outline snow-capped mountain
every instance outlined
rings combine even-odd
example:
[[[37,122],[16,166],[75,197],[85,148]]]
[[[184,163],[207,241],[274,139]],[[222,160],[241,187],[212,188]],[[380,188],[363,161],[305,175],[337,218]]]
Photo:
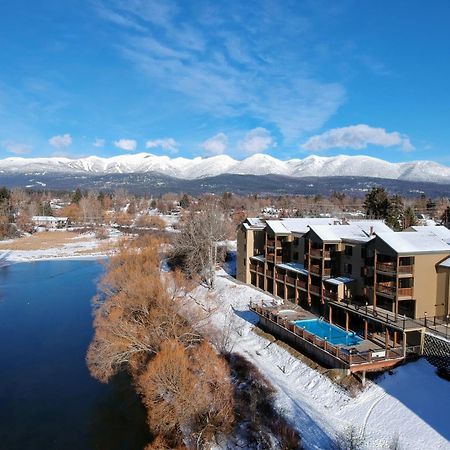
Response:
[[[304,159],[294,159],[283,161],[264,154],[256,154],[240,161],[234,159],[226,155],[222,155],[206,158],[199,157],[191,159],[179,157],[173,158],[145,153],[123,155],[107,158],[93,156],[77,159],[55,157],[45,158],[29,158],[13,157],[0,160],[0,174],[41,174],[60,173],[104,175],[109,174],[155,173],[183,179],[197,179],[226,174],[259,175],[275,174],[296,177],[326,177],[345,176],[381,178],[399,180],[437,182],[450,184],[450,168],[431,161],[417,161],[402,163],[393,163],[367,156],[348,156],[342,155],[331,157],[310,156]]]

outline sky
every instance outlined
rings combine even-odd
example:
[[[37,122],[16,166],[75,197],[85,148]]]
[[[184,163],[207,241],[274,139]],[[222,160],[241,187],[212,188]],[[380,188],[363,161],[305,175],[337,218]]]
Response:
[[[450,3],[446,0],[339,0],[249,1],[97,0],[1,0],[0,8],[0,157],[66,156],[73,158],[91,155],[108,156],[146,152],[160,155],[191,157],[227,154],[239,160],[256,153],[266,153],[281,159],[304,158],[310,155],[366,154],[395,162],[428,159],[450,166]]]

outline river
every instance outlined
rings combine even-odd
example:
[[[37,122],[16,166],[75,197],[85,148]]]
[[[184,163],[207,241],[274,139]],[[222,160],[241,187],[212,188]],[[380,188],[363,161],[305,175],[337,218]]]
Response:
[[[123,377],[107,385],[99,383],[90,376],[85,360],[86,351],[93,334],[91,300],[96,292],[96,284],[103,271],[102,265],[94,261],[66,260],[15,264],[0,268],[0,448],[6,450],[140,450],[149,440],[144,410],[127,379]]]

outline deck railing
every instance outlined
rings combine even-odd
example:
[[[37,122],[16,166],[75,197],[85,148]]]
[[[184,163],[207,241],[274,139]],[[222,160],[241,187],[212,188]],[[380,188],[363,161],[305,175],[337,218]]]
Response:
[[[260,315],[275,323],[279,326],[337,358],[351,366],[355,366],[384,360],[403,359],[403,351],[402,347],[390,348],[386,350],[377,352],[369,351],[360,352],[355,349],[345,349],[334,345],[327,340],[319,337],[302,328],[298,327],[292,322],[280,317],[263,307],[250,303],[250,309]]]

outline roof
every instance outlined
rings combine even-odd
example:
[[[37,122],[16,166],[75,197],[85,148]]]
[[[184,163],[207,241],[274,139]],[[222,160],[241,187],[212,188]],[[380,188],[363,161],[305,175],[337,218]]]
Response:
[[[341,242],[344,240],[349,241],[353,241],[366,242],[370,239],[368,235],[358,226],[354,225],[314,225],[309,227],[322,241],[327,242],[331,242],[336,243]]]
[[[33,216],[32,219],[34,221],[67,221],[68,219],[67,217],[63,217],[45,216]]]
[[[409,227],[416,232],[421,233],[426,233],[434,235],[438,237],[442,240],[448,244],[450,244],[450,230],[444,226],[411,226],[413,227]]]
[[[263,255],[254,255],[256,256],[252,256],[251,259],[253,259],[263,262],[265,261],[265,256]]]
[[[291,232],[299,233],[304,234],[309,231],[309,226],[314,225],[332,225],[336,223],[339,223],[339,219],[335,218],[325,218],[285,218],[281,219],[285,227]]]
[[[266,223],[269,228],[276,234],[290,234],[290,232],[284,225],[282,221],[278,220],[267,220]]]
[[[371,232],[376,234],[380,232],[395,232],[388,226],[387,226],[383,220],[348,220],[348,225],[354,225],[360,228],[369,236]]]
[[[337,285],[346,284],[356,281],[352,278],[344,277],[345,276],[342,276],[334,278],[329,278],[324,281],[326,282]]]
[[[263,221],[259,218],[248,218],[246,219],[250,226],[255,227],[264,227],[265,225]]]
[[[450,255],[450,246],[434,235],[426,233],[400,232],[395,232],[393,233],[380,233],[376,236],[383,241],[396,252],[400,254],[404,254],[449,253]]]
[[[308,270],[304,268],[304,265],[300,263],[294,262],[289,262],[287,263],[282,263],[276,264],[276,267],[288,270],[290,270],[307,275],[308,274]]]
[[[439,267],[449,268],[450,270],[450,257],[449,257],[439,264]]]

